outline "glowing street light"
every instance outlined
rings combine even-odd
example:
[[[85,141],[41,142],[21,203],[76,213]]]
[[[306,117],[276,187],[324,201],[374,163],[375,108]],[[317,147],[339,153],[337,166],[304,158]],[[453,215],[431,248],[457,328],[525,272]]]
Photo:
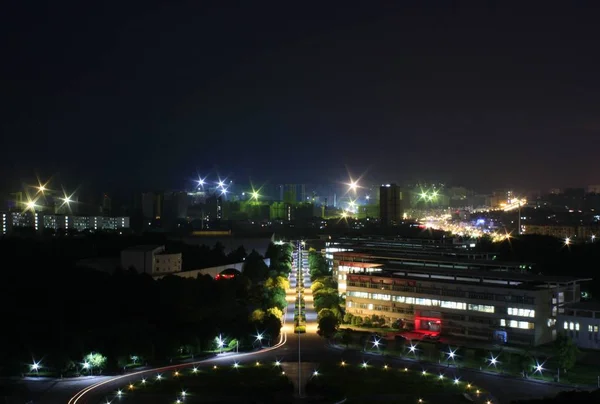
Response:
[[[362,368],[366,369],[368,366],[367,362],[363,362],[361,366],[362,366]]]
[[[281,363],[278,359],[275,363],[276,366],[280,366],[281,364]]]
[[[198,372],[198,368],[196,367],[195,366],[192,370],[193,373],[197,373]]]
[[[34,361],[32,365],[30,365],[31,370],[36,372],[36,374],[39,374],[39,370],[41,366],[40,367],[40,362],[36,362]]]
[[[182,398],[183,397],[186,397],[187,393],[184,389],[181,393]]]
[[[29,200],[25,203],[26,209],[27,210],[31,210],[29,211],[35,212],[35,210],[40,206],[38,205],[37,205],[35,200]]]
[[[160,381],[161,379],[162,381],[162,375],[160,374],[159,373],[156,377],[156,379]]]
[[[319,374],[319,373],[316,369],[313,373],[313,376],[318,376]]]
[[[195,181],[198,183],[198,187],[203,187],[205,184],[206,183],[205,178],[200,177]]]
[[[90,369],[91,366],[90,363],[86,362],[83,363],[83,368],[86,369]]]
[[[258,201],[258,200],[260,196],[258,192],[254,190],[253,190],[251,194],[251,199],[253,199],[257,201]]]
[[[569,246],[571,244],[571,240],[570,237],[566,237],[564,241],[565,245]]]
[[[224,344],[224,341],[222,337],[222,335],[218,335],[220,336],[216,337],[217,344],[220,350],[221,355],[222,353],[223,348]]]
[[[233,364],[233,368],[237,369],[239,366],[238,362],[234,362]]]
[[[341,361],[341,366],[345,366],[346,365],[345,361]]]
[[[263,338],[264,338],[262,333],[258,333],[256,336],[256,341],[262,342]]]
[[[415,353],[416,351],[416,345],[410,344],[409,348],[409,352],[411,353]]]
[[[375,338],[373,342],[373,347],[374,347],[378,348],[380,344],[380,340]]]
[[[122,395],[122,391],[120,390],[117,391],[117,396],[121,397]]]
[[[454,360],[456,355],[455,354],[456,350],[452,350],[450,347],[448,354],[449,359],[453,359]]]

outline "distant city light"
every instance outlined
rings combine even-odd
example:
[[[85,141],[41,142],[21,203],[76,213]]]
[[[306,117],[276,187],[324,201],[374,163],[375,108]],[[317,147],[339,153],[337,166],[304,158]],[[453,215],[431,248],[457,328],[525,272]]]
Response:
[[[565,245],[567,245],[567,246],[571,244],[571,240],[570,237],[566,237],[564,241]]]

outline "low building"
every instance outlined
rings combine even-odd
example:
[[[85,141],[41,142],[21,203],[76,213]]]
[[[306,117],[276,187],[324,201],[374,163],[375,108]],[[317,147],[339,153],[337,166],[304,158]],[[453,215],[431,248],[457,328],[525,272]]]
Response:
[[[558,326],[566,336],[570,337],[578,347],[586,349],[600,349],[600,303],[596,302],[580,302],[571,304],[565,306],[564,312],[558,315]]]
[[[73,230],[80,232],[88,230],[92,231],[129,229],[130,225],[129,217],[98,216],[47,214],[40,212],[26,211],[28,212],[2,212],[2,235],[10,235],[15,229],[24,228],[29,228],[39,232],[46,230],[60,231]]]
[[[165,246],[155,245],[142,245],[128,248],[121,252],[121,267],[125,269],[132,268],[141,273],[146,273],[150,275],[162,275],[181,272],[182,264],[182,253],[166,253]]]

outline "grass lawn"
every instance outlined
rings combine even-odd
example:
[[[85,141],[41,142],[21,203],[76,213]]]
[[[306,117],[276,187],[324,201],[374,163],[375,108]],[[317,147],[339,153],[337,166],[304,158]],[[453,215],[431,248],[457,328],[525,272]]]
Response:
[[[245,364],[235,368],[230,365],[226,366],[199,368],[195,372],[191,367],[174,372],[160,374],[160,379],[157,374],[146,377],[145,382],[141,379],[134,383],[121,389],[121,397],[126,398],[128,402],[143,403],[177,403],[177,399],[182,403],[205,403],[250,402],[254,401],[266,403],[286,403],[291,402],[293,391],[293,386],[286,376],[282,375],[281,369],[271,364],[262,364],[258,365]],[[119,397],[116,390],[112,395],[106,397],[107,402]]]
[[[318,375],[312,377],[307,386],[307,394],[322,396],[332,400],[347,398],[349,403],[362,403],[370,401],[379,402],[396,402],[417,403],[420,398],[424,403],[431,402],[466,402],[463,393],[470,392],[476,395],[478,388],[460,380],[456,383],[453,374],[446,374],[441,377],[437,374],[427,373],[423,374],[421,368],[387,367],[380,363],[374,361],[363,367],[361,363],[331,364],[321,365],[318,370]],[[478,394],[485,395],[484,391],[480,389]]]

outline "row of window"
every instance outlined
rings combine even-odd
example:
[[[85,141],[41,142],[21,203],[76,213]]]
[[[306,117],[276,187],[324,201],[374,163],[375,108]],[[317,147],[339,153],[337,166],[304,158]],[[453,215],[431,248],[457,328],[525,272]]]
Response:
[[[564,329],[579,331],[580,330],[580,326],[579,322],[573,323],[575,322],[569,322],[565,321],[564,324]],[[588,332],[592,332],[597,333],[599,332],[599,326],[597,325],[588,325]]]
[[[534,318],[535,316],[535,310],[532,309],[514,308],[509,307],[507,311],[509,315],[511,315],[523,317],[529,317]]]
[[[503,327],[517,328],[522,329],[534,329],[534,323],[524,321],[510,320],[508,322],[504,319],[500,319],[500,325]]]
[[[349,281],[348,286],[385,290],[412,292],[427,294],[433,294],[443,296],[447,296],[467,298],[482,300],[507,301],[524,304],[535,304],[535,298],[531,296],[522,296],[498,294],[470,291],[421,286],[410,286],[394,285],[379,283]]]
[[[495,313],[495,306],[487,305],[468,304],[463,302],[447,301],[443,301],[435,299],[410,297],[408,296],[393,296],[385,294],[363,292],[357,291],[349,291],[346,296],[377,300],[392,301],[400,303],[427,306],[437,306],[451,309],[476,311],[488,313]]]

